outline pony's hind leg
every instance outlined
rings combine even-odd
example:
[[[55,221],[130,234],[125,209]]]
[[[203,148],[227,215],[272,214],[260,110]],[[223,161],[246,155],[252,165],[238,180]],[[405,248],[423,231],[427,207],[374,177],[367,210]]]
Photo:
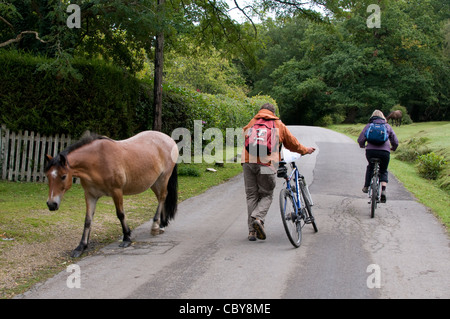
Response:
[[[151,235],[155,235],[154,236],[164,233],[164,228],[162,227],[160,227],[160,220],[163,207],[163,203],[159,202],[155,215],[153,219],[153,222],[151,230]]]
[[[161,218],[163,213],[164,206],[164,202],[167,195],[167,191],[166,187],[168,178],[167,175],[163,174],[159,178],[151,187],[152,190],[155,194],[157,198],[158,202],[158,206],[155,214],[153,220],[151,231],[151,235],[155,236],[163,233],[164,229],[161,225]]]
[[[172,169],[170,174],[161,175],[157,182],[151,187],[155,194],[158,200],[158,207],[156,213],[154,217],[153,222],[151,233],[152,235],[156,235],[160,234],[164,232],[164,228],[168,225],[170,220],[174,218],[177,208],[177,166],[175,165]]]

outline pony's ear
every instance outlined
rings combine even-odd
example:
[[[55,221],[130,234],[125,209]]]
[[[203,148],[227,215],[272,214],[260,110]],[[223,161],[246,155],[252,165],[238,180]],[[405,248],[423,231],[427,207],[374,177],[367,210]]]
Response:
[[[60,163],[64,168],[68,163],[66,155],[62,154],[59,155],[60,159]]]
[[[47,154],[46,156],[45,154],[45,163],[46,163],[50,162],[53,158],[53,157]]]

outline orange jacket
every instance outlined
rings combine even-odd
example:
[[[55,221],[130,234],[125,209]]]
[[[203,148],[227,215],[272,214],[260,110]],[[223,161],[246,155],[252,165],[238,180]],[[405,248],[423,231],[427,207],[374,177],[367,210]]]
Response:
[[[258,112],[250,122],[243,128],[244,136],[247,134],[247,130],[253,126],[256,120],[261,118],[274,120],[275,124],[276,133],[278,136],[278,143],[282,143],[284,147],[293,152],[299,153],[303,155],[307,153],[307,149],[304,145],[300,144],[296,138],[292,135],[288,129],[281,120],[270,111],[265,109],[263,109]],[[271,165],[280,161],[279,147],[276,148],[276,151],[271,153],[267,158],[261,159],[249,154],[247,150],[243,147],[241,159],[241,163],[256,163],[266,165]]]

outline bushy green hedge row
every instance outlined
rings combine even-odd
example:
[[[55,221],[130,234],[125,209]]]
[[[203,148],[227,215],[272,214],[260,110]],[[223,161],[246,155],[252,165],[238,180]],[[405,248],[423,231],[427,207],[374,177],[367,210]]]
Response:
[[[71,64],[81,75],[83,79],[63,78],[54,72],[38,71],[39,65],[53,63],[48,59],[22,54],[15,51],[0,50],[0,122],[13,130],[27,130],[49,135],[60,133],[70,134],[77,139],[86,129],[115,138],[125,138],[143,130],[151,129],[152,117],[153,83],[149,80],[141,80],[129,75],[119,68],[101,61],[76,59]],[[167,84],[163,86],[163,131],[169,134],[177,127],[193,128],[194,120],[203,120],[205,128],[216,127],[224,130],[228,127],[242,127],[247,123],[263,103],[270,102],[275,104],[274,100],[266,96],[259,96],[251,98],[210,95],[171,86]]]
[[[59,133],[65,133],[76,137],[81,135],[87,129],[118,138],[127,136],[145,125],[143,118],[145,114],[136,113],[136,105],[144,105],[148,108],[151,104],[150,98],[144,88],[137,79],[125,75],[122,70],[100,61],[80,60],[73,61],[73,65],[82,76],[82,81],[72,78],[64,79],[54,73],[38,71],[39,66],[45,63],[51,64],[52,60],[22,54],[12,51],[0,51],[0,122],[7,125],[12,130],[26,129],[48,135]]]
[[[225,128],[236,128],[245,126],[258,111],[263,103],[271,103],[276,105],[275,100],[267,96],[256,96],[252,97],[238,96],[232,97],[224,95],[215,95],[207,94],[169,85],[163,85],[163,131],[169,134],[174,128],[181,127],[185,127],[192,131],[194,127],[194,120],[201,120],[203,124],[203,129],[212,128],[212,127],[221,129],[225,133]]]

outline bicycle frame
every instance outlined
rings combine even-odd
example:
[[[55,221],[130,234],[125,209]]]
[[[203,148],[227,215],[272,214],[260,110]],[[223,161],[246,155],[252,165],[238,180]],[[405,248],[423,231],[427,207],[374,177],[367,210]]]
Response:
[[[299,178],[299,172],[295,162],[293,162],[289,164],[291,164],[292,170],[291,174],[286,178],[286,185],[287,183],[286,189],[291,192],[295,194],[294,198],[295,206],[295,213],[298,217],[299,211],[301,211],[301,204],[299,192],[299,186],[298,182]],[[291,185],[291,181],[294,176],[295,187],[295,191],[293,190]]]
[[[377,207],[377,205],[380,201],[380,193],[381,185],[379,173],[379,160],[375,159],[373,163],[374,163],[374,167],[369,187],[368,196],[369,194],[369,204],[371,204],[371,218],[373,218],[375,214],[375,211]],[[376,183],[375,187],[374,188],[374,183]],[[375,194],[372,192],[376,192]]]
[[[304,182],[304,176],[303,175],[299,173],[299,170],[295,163],[296,162],[290,162],[292,170],[291,174],[285,179],[287,184],[286,189],[291,192],[295,194],[294,198],[295,202],[296,215],[298,216],[303,207],[300,198],[300,181],[301,179],[303,184],[304,183],[305,189],[307,193],[308,198],[304,198],[309,202],[310,206],[313,206],[313,204],[309,190],[307,186]],[[295,190],[293,190],[290,182],[293,178],[294,180],[295,186]]]
[[[368,195],[371,200],[372,193],[372,189],[373,177],[376,176],[377,186],[376,184],[376,188],[377,192],[376,197],[378,203],[380,199],[380,190],[381,184],[379,178],[379,163],[377,160],[374,164],[374,168],[370,183]],[[369,203],[371,202],[370,200]]]

